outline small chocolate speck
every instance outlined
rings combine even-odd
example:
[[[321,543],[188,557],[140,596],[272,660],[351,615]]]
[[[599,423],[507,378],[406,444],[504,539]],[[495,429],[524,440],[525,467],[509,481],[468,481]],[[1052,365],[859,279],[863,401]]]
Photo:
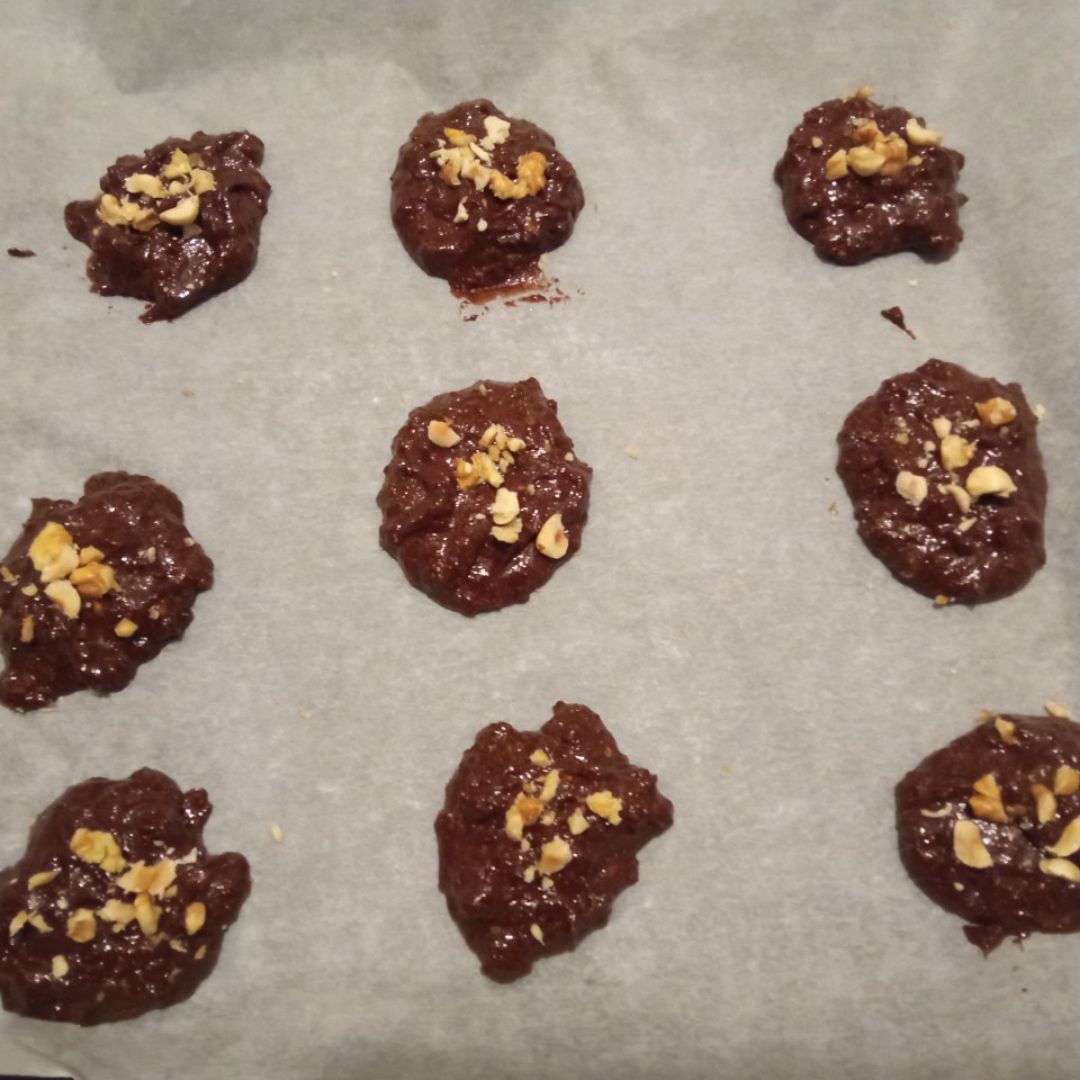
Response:
[[[7,249],[7,254],[12,257],[17,258],[28,258],[36,256],[36,252],[30,249],[25,249],[12,247]]]

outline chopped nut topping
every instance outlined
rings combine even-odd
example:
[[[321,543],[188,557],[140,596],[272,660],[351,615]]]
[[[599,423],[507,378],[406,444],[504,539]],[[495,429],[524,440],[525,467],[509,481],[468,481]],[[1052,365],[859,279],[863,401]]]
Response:
[[[282,827],[276,823],[272,823],[270,826],[270,832],[273,840],[278,843],[282,843],[284,839],[284,833]]]
[[[539,797],[540,802],[546,805],[551,802],[557,791],[560,781],[560,775],[559,770],[551,770],[544,776],[541,791]]]
[[[587,807],[591,812],[604,819],[611,825],[619,825],[622,820],[620,815],[623,805],[622,800],[614,796],[611,791],[606,789],[588,795],[586,799]]]
[[[459,201],[456,213],[453,219],[455,224],[459,224],[468,220],[469,216],[464,199]]]
[[[117,587],[114,570],[109,566],[97,561],[93,561],[80,566],[71,571],[68,579],[82,596],[94,598],[103,596]]]
[[[521,518],[517,517],[507,525],[503,526],[497,525],[491,527],[490,534],[497,540],[504,543],[516,543],[520,538],[523,527],[523,522]]]
[[[69,938],[79,943],[86,943],[94,939],[97,927],[95,915],[91,909],[79,908],[68,917],[66,927],[66,933]]]
[[[938,484],[938,491],[943,494],[948,494],[953,497],[962,513],[966,513],[970,509],[972,500],[970,496],[966,490],[958,484],[951,483],[949,484]]]
[[[819,136],[813,136],[811,139],[811,147],[815,149],[820,149],[823,145],[823,139]]]
[[[1044,703],[1044,708],[1048,715],[1058,718],[1067,719],[1071,718],[1069,710],[1062,704],[1054,700],[1049,700]]]
[[[502,526],[509,525],[518,515],[520,510],[519,499],[516,492],[506,487],[501,487],[496,490],[496,495],[490,509],[495,524]]]
[[[200,213],[200,200],[198,195],[192,194],[183,199],[173,207],[160,213],[158,218],[167,224],[176,226],[189,225],[195,222]]]
[[[187,953],[187,946],[182,940],[175,938],[171,938],[168,943],[170,948],[178,952],[183,953]]]
[[[1038,866],[1043,874],[1059,877],[1072,882],[1080,882],[1080,867],[1069,859],[1061,858],[1041,859]]]
[[[136,895],[134,903],[135,917],[143,934],[148,937],[152,937],[157,933],[158,929],[161,910],[158,906],[154,904],[149,894],[145,892],[141,892]]]
[[[943,594],[937,594],[934,599],[934,605],[942,607],[947,606],[952,603],[951,598]]]
[[[927,809],[921,809],[920,814],[924,817],[934,819],[938,819],[947,817],[951,815],[953,811],[953,806],[951,802],[936,810],[932,811]]]
[[[535,879],[537,871],[535,866],[528,866],[523,872],[523,880],[528,884],[532,884]]]
[[[115,838],[108,832],[88,830],[80,827],[73,835],[69,844],[70,850],[84,861],[99,865],[109,874],[120,874],[124,869],[126,864]]]
[[[530,754],[530,762],[535,765],[543,767],[550,765],[551,759],[549,755],[541,747]]]
[[[937,417],[932,420],[932,425],[936,435],[939,440],[950,434],[952,426],[951,422],[947,417]]]
[[[1051,790],[1044,785],[1038,783],[1031,786],[1032,794],[1036,800],[1037,821],[1041,824],[1045,824],[1053,820],[1057,812],[1057,801]]]
[[[109,899],[96,913],[102,920],[111,923],[114,932],[120,931],[136,918],[135,905],[116,899]]]
[[[192,187],[196,195],[201,195],[216,190],[216,182],[213,175],[210,171],[196,168],[192,172]]]
[[[202,960],[206,956],[207,952],[207,946],[204,944],[199,947],[195,952],[194,956],[197,961]]]
[[[28,921],[29,913],[25,910],[21,910],[11,920],[9,926],[9,937],[13,937],[17,935]]]
[[[31,613],[23,617],[20,630],[20,641],[27,644],[33,641],[34,637],[34,617]]]
[[[830,156],[825,163],[825,176],[827,181],[834,181],[842,178],[848,176],[848,167],[847,154],[845,150],[840,149]]]
[[[143,194],[155,198],[164,198],[167,194],[165,187],[158,177],[145,173],[137,173],[130,176],[125,180],[124,187],[128,193],[138,195]]]
[[[926,478],[902,469],[898,474],[896,480],[896,490],[905,500],[916,507],[920,505],[928,493],[928,483]]]
[[[530,927],[530,934],[538,943],[543,944],[544,942],[544,935],[540,926],[536,923],[532,923]]]
[[[0,565],[0,578],[6,583],[10,585],[16,583],[17,578],[10,569],[10,568],[5,565]]]
[[[27,884],[28,890],[32,890],[50,883],[58,876],[58,871],[53,870],[36,873],[29,878]]]
[[[567,553],[569,545],[569,540],[563,525],[561,513],[556,513],[546,520],[537,536],[535,545],[540,554],[555,560],[563,558]]]
[[[537,865],[542,874],[550,875],[559,872],[569,864],[573,856],[569,843],[563,837],[556,837],[542,846],[540,859]]]
[[[133,864],[127,872],[117,880],[117,885],[126,892],[135,893],[146,893],[160,898],[176,878],[176,862],[170,859],[164,859],[155,864],[147,865],[141,860]]]
[[[985,869],[993,865],[994,861],[991,855],[984,845],[981,832],[977,823],[968,819],[960,819],[955,822],[953,832],[953,844],[955,857],[965,865],[974,869]]]
[[[976,793],[970,797],[968,801],[973,813],[981,819],[1004,824],[1009,820],[1003,805],[1001,791],[997,781],[993,774],[988,774],[975,781],[973,786]]]
[[[865,177],[873,176],[881,171],[887,160],[883,154],[867,146],[855,146],[847,151],[847,163],[851,170],[860,176]]]
[[[485,232],[488,227],[488,221],[482,217],[477,220],[477,232]]]
[[[944,138],[940,132],[922,126],[914,117],[910,117],[907,121],[905,128],[905,133],[910,144],[916,146],[940,146]]]
[[[70,970],[69,963],[63,955],[54,955],[51,961],[51,977],[54,979],[61,979],[67,976]]]
[[[940,453],[942,464],[947,470],[956,470],[964,467],[973,459],[976,449],[975,445],[958,435],[948,433],[941,441]]]
[[[973,498],[978,499],[984,496],[990,496],[1008,497],[1018,489],[1007,472],[996,466],[979,466],[971,470],[967,478],[965,486]]]
[[[39,532],[31,543],[28,552],[35,569],[40,573],[42,583],[47,583],[67,577],[69,573],[79,565],[78,553],[72,536],[66,528],[58,523],[49,521]]]
[[[94,546],[89,545],[79,549],[79,564],[82,566],[95,562],[100,562],[104,560],[105,556],[101,550]]]
[[[206,908],[204,903],[196,901],[188,905],[185,910],[184,923],[187,935],[191,936],[198,932],[203,926],[206,920]]]
[[[1061,796],[1075,794],[1080,788],[1080,771],[1068,765],[1062,765],[1057,768],[1054,775],[1053,788],[1054,794]]]
[[[1080,850],[1080,815],[1067,824],[1057,842],[1053,845],[1046,848],[1049,853],[1056,856],[1068,857]]]
[[[453,447],[461,440],[461,436],[444,421],[432,420],[428,425],[427,433],[430,441],[436,445],[445,448]]]
[[[128,618],[123,618],[114,626],[114,633],[121,638],[129,638],[138,632],[138,626],[135,622]]]
[[[68,579],[51,581],[45,588],[45,595],[54,601],[68,619],[73,620],[78,618],[81,608],[81,598],[78,592]]]
[[[988,426],[997,427],[1011,422],[1018,416],[1015,407],[1007,398],[995,397],[983,402],[977,402],[975,408],[982,422]]]
[[[481,146],[490,151],[499,145],[505,143],[509,136],[511,126],[509,122],[497,116],[489,115],[484,118],[485,135],[480,141]]]
[[[975,525],[978,519],[974,517],[968,517],[961,520],[956,527],[958,532],[963,533],[967,531]]]
[[[40,913],[33,913],[28,916],[27,922],[30,926],[42,933],[48,933],[52,931],[52,928]]]
[[[568,819],[568,827],[572,836],[579,836],[591,826],[580,809],[575,809]]]
[[[179,149],[173,149],[169,163],[162,169],[162,176],[166,179],[175,179],[186,175],[190,175],[193,167],[192,162],[187,153]]]
[[[1015,731],[1015,723],[1007,720],[1001,717],[994,718],[994,725],[998,734],[1007,745],[1016,745],[1018,741]]]
[[[21,588],[20,591],[24,596],[31,597],[35,596],[38,592],[38,587],[32,583]]]

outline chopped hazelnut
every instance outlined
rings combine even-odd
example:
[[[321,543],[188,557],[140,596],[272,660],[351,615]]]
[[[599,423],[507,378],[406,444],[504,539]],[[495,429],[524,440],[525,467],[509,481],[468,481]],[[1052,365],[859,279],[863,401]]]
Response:
[[[988,426],[997,427],[1010,423],[1016,418],[1017,414],[1015,407],[1007,398],[995,397],[983,402],[977,402],[975,408],[982,422]]]
[[[922,126],[913,116],[907,120],[905,131],[908,142],[915,146],[940,146],[943,140],[942,133]]]
[[[28,890],[32,890],[50,883],[58,876],[58,871],[54,870],[50,870],[33,874],[28,880],[27,884]]]
[[[509,136],[511,126],[508,121],[496,116],[491,115],[484,117],[485,136],[480,140],[480,144],[486,149],[491,150],[496,146],[503,144]]]
[[[567,553],[569,545],[569,541],[563,525],[561,513],[556,513],[548,518],[543,525],[536,539],[535,545],[540,554],[555,560],[563,558]]]
[[[68,579],[82,596],[95,598],[100,597],[117,588],[115,574],[112,568],[102,562],[94,561],[72,570]]]
[[[954,483],[938,485],[938,490],[943,494],[948,494],[952,496],[962,513],[967,513],[970,509],[972,500],[971,497],[965,489],[959,485]]]
[[[50,520],[38,533],[30,544],[28,553],[35,568],[40,574],[42,583],[47,584],[53,581],[65,578],[79,563],[78,555],[72,535],[63,525]]]
[[[94,939],[97,928],[96,919],[93,911],[85,908],[79,908],[68,917],[66,925],[66,933],[69,938],[79,943],[86,943]]]
[[[932,425],[936,436],[939,440],[950,434],[952,426],[951,422],[947,417],[940,416],[932,419]]]
[[[530,754],[530,762],[535,765],[543,767],[550,765],[551,761],[550,757],[545,750],[539,748]]]
[[[79,828],[74,833],[69,843],[70,851],[85,861],[99,865],[109,874],[120,874],[124,869],[126,864],[116,840],[110,833]]]
[[[575,809],[568,819],[568,827],[572,836],[576,836],[580,835],[590,827],[589,823],[580,809]]]
[[[847,154],[845,150],[839,149],[827,159],[825,165],[825,176],[827,181],[835,181],[848,175],[848,165]]]
[[[51,977],[54,979],[61,979],[65,977],[69,974],[70,968],[69,963],[63,955],[54,955],[51,961]]]
[[[1048,715],[1058,718],[1067,719],[1071,718],[1069,710],[1064,705],[1054,700],[1049,700],[1044,703],[1044,708]]]
[[[1044,785],[1038,783],[1031,786],[1032,795],[1036,798],[1037,819],[1040,824],[1045,824],[1053,820],[1057,812],[1057,801],[1052,791]]]
[[[123,876],[118,879],[117,885],[126,892],[137,893],[146,893],[160,898],[176,878],[176,862],[171,859],[164,859],[154,864],[147,865],[141,860],[133,864]]]
[[[994,722],[995,728],[1002,741],[1009,745],[1016,745],[1018,741],[1015,731],[1015,723],[1000,717],[995,717]]]
[[[9,937],[15,937],[27,923],[29,914],[26,910],[21,910],[12,918],[9,924]]]
[[[118,637],[126,639],[135,635],[138,630],[138,625],[132,620],[128,618],[123,618],[114,626],[114,632]]]
[[[555,796],[560,782],[560,775],[559,770],[551,770],[544,776],[541,791],[539,797],[540,802],[544,804],[550,803]]]
[[[196,901],[188,905],[185,910],[184,920],[185,930],[188,936],[192,936],[202,928],[206,920],[206,908],[204,903]]]
[[[536,923],[532,923],[530,927],[530,934],[538,943],[543,944],[544,942],[544,935],[540,926]]]
[[[1061,835],[1054,845],[1049,846],[1045,849],[1052,855],[1064,857],[1068,857],[1080,850],[1080,817],[1074,817],[1065,827]]]
[[[50,582],[45,588],[45,595],[54,601],[68,619],[73,620],[78,618],[81,608],[81,599],[79,593],[69,580],[63,579]]]
[[[174,149],[169,162],[162,170],[162,176],[166,179],[176,179],[186,175],[190,175],[193,167],[192,162],[187,153],[179,149]]]
[[[549,875],[559,872],[569,864],[573,856],[569,843],[563,837],[556,837],[544,844],[541,849],[541,855],[538,866],[541,873]]]
[[[1080,882],[1080,866],[1066,858],[1040,859],[1039,864],[1040,871],[1045,874],[1062,878],[1071,882]]]
[[[429,422],[427,432],[429,440],[436,445],[443,448],[451,448],[461,441],[461,436],[444,421],[433,420]]]
[[[515,517],[508,525],[494,525],[490,530],[490,534],[497,540],[504,543],[516,543],[520,538],[523,527],[523,520],[519,517]]]
[[[812,136],[811,141],[811,147],[815,149],[820,149],[823,145],[823,139],[819,136]]]
[[[164,198],[167,194],[164,186],[158,177],[145,173],[136,173],[126,178],[124,185],[126,191],[131,194],[138,195],[146,195],[157,199]]]
[[[27,923],[39,932],[44,934],[52,932],[52,928],[40,913],[31,913],[27,919]]]
[[[587,795],[586,804],[591,812],[604,819],[611,825],[619,825],[622,820],[620,815],[623,805],[622,800],[614,796],[610,790],[603,790]]]
[[[968,819],[960,819],[955,822],[953,832],[953,844],[955,857],[965,865],[974,869],[987,869],[995,863],[983,842],[981,832],[976,822]]]
[[[135,917],[144,936],[152,937],[157,933],[158,929],[161,910],[152,900],[148,893],[143,892],[137,894],[134,901]]]
[[[925,477],[902,469],[897,476],[895,484],[897,492],[908,502],[914,506],[919,506],[926,497],[928,490],[928,483]]]
[[[114,932],[121,930],[136,918],[135,905],[116,899],[109,899],[96,913],[102,920],[112,924]]]
[[[216,190],[216,182],[212,172],[204,169],[194,169],[191,174],[192,178],[192,186],[196,195],[202,195]]]
[[[867,177],[875,175],[881,171],[886,162],[885,156],[868,146],[855,146],[847,151],[847,163],[851,170],[860,176]]]
[[[985,496],[997,496],[1005,498],[1017,491],[1017,487],[1007,472],[997,466],[983,466],[972,469],[967,478],[965,485],[969,493],[975,500]]]
[[[958,435],[949,434],[941,439],[941,446],[940,453],[942,464],[947,470],[956,470],[964,467],[973,459],[976,449],[975,445]]]
[[[31,643],[34,639],[34,616],[31,614],[26,614],[22,620],[20,630],[20,641],[25,644]]]
[[[509,525],[518,515],[520,510],[519,499],[516,492],[506,487],[501,487],[497,489],[494,501],[490,507],[490,511],[495,524],[502,526]]]
[[[198,961],[202,960],[207,954],[207,946],[203,943],[196,951],[194,955],[195,959]]]
[[[1080,789],[1080,771],[1068,765],[1060,765],[1055,772],[1053,784],[1053,790],[1056,795],[1064,796],[1074,794]]]
[[[198,195],[193,194],[181,200],[176,206],[159,213],[160,220],[170,225],[179,226],[192,224],[198,217],[200,210],[200,201]]]
[[[1004,824],[1009,820],[1004,808],[1000,788],[995,777],[989,773],[975,781],[974,786],[975,794],[970,797],[968,801],[974,814],[981,819]]]
[[[105,556],[101,550],[94,546],[89,545],[79,549],[79,564],[82,566],[95,562],[100,562],[104,560]]]

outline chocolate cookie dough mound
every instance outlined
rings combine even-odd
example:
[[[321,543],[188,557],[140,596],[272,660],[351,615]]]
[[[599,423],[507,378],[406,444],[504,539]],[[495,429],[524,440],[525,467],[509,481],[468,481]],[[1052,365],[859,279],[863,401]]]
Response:
[[[1059,717],[1000,716],[992,718],[928,757],[897,785],[896,796],[900,857],[914,883],[937,904],[969,921],[965,931],[970,940],[988,953],[1008,935],[1025,936],[1033,932],[1066,933],[1080,931],[1080,725]]]
[[[184,527],[182,502],[168,489],[145,476],[116,472],[98,474],[87,480],[80,501],[35,499],[21,535],[0,565],[0,643],[8,665],[0,677],[0,702],[11,709],[37,709],[81,688],[113,693],[131,682],[139,665],[155,657],[168,642],[181,636],[192,620],[195,596],[212,585],[214,565]]]
[[[976,603],[998,599],[1021,589],[1045,562],[1043,527],[1047,485],[1036,435],[1037,420],[1020,386],[977,376],[957,365],[933,359],[914,371],[893,377],[850,413],[839,435],[838,472],[851,499],[861,539],[901,582],[940,602]]]
[[[531,122],[506,116],[489,101],[482,99],[459,104],[447,112],[422,116],[401,150],[391,179],[393,224],[407,252],[428,274],[448,279],[453,289],[467,293],[526,282],[536,276],[539,257],[568,241],[585,199],[573,166],[556,150],[553,138]]]
[[[556,402],[547,399],[535,378],[515,383],[481,382],[461,391],[442,394],[413,412],[395,438],[378,504],[384,515],[379,535],[383,547],[396,558],[411,583],[445,606],[469,616],[526,601],[532,592],[547,582],[559,565],[578,550],[586,521],[591,469],[573,453],[573,444],[558,421]]]
[[[204,790],[181,791],[169,777],[152,769],[141,769],[125,780],[90,779],[68,789],[40,815],[32,829],[25,856],[0,874],[0,997],[6,1009],[30,1017],[89,1025],[128,1019],[187,999],[215,967],[225,931],[236,919],[251,887],[247,859],[236,853],[209,856],[201,838],[212,807]]]
[[[941,134],[924,126],[922,120],[902,108],[879,106],[862,90],[855,98],[830,100],[807,112],[788,140],[786,152],[775,168],[774,177],[782,189],[784,209],[793,228],[813,244],[820,256],[842,264],[855,264],[876,256],[907,250],[942,257],[956,250],[963,236],[957,217],[966,197],[955,190],[965,156],[943,146]]]
[[[519,732],[506,723],[491,724],[480,732],[447,786],[444,808],[435,821],[440,861],[439,883],[451,914],[488,977],[509,982],[528,974],[537,958],[573,949],[589,933],[606,925],[615,897],[638,879],[637,851],[673,824],[673,805],[657,791],[656,776],[628,761],[598,716],[584,706],[558,702],[551,719],[537,732]]]
[[[122,295],[150,301],[150,306],[141,317],[144,322],[175,318],[213,295],[235,286],[250,274],[256,263],[261,223],[271,188],[258,170],[263,158],[263,142],[245,131],[211,136],[199,131],[188,139],[170,138],[138,156],[123,156],[100,178],[101,196],[93,200],[70,203],[65,210],[65,223],[72,236],[92,249],[86,269],[94,290],[104,295]]]

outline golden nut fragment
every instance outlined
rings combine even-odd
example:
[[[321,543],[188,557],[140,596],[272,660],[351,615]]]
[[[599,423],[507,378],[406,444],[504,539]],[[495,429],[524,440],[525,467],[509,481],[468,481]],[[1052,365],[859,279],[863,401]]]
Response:
[[[580,809],[575,809],[568,819],[568,827],[572,836],[579,836],[591,826]]]
[[[437,446],[444,448],[451,448],[461,441],[461,436],[450,427],[446,422],[438,420],[431,420],[428,425],[427,431],[428,439]]]
[[[1039,868],[1042,873],[1064,879],[1071,882],[1080,882],[1080,867],[1069,859],[1062,858],[1040,859]]]
[[[1004,824],[1008,822],[1008,817],[1004,808],[1000,788],[996,779],[992,774],[987,774],[975,781],[973,786],[975,793],[969,799],[969,804],[974,814],[982,819]]]
[[[559,872],[571,862],[573,855],[568,841],[561,837],[556,837],[542,846],[540,859],[537,865],[542,874],[550,875]]]
[[[82,596],[98,598],[117,588],[115,574],[112,568],[103,563],[94,561],[78,567],[71,572],[68,579]]]
[[[28,914],[27,923],[39,932],[44,934],[52,932],[52,928],[40,913]]]
[[[611,825],[620,825],[622,820],[621,815],[623,804],[622,800],[614,796],[611,791],[606,789],[588,795],[586,799],[586,805],[591,812],[604,819]]]
[[[185,910],[184,920],[185,930],[188,936],[192,936],[202,928],[206,920],[206,908],[204,903],[196,901],[188,905]]]
[[[208,170],[195,168],[192,172],[192,186],[195,194],[200,195],[208,193],[216,190],[216,182],[212,172]]]
[[[917,507],[921,504],[928,494],[928,482],[926,477],[902,469],[897,475],[895,483],[897,492],[910,504]]]
[[[155,864],[147,865],[141,860],[133,864],[127,872],[117,880],[117,885],[126,892],[135,893],[147,893],[156,897],[161,897],[176,878],[176,862],[170,859],[164,859]]]
[[[128,618],[121,618],[114,627],[115,636],[125,639],[132,637],[138,632],[138,625],[132,620]]]
[[[545,521],[536,539],[535,545],[540,554],[555,560],[563,558],[567,553],[569,545],[569,540],[563,525],[561,513],[556,513]]]
[[[95,938],[97,925],[94,912],[85,908],[80,908],[68,917],[66,925],[66,933],[69,938],[79,943],[87,943]]]
[[[1007,472],[997,466],[978,466],[969,473],[965,485],[969,493],[975,500],[985,496],[995,496],[1006,498],[1017,491],[1017,487]]]
[[[951,484],[938,485],[938,490],[943,494],[951,495],[957,504],[962,513],[967,513],[971,506],[972,501],[971,497],[965,489],[958,484],[950,483]]]
[[[199,196],[194,194],[181,200],[173,207],[158,214],[161,221],[174,226],[180,226],[192,224],[198,217],[200,210]]]
[[[1005,719],[1001,717],[995,717],[994,722],[995,728],[1002,741],[1009,745],[1016,745],[1018,741],[1016,734],[1016,726],[1014,722]]]
[[[34,639],[34,616],[29,614],[23,617],[20,629],[20,641],[25,644],[31,643]]]
[[[61,979],[67,976],[70,970],[68,962],[63,955],[57,955],[52,957],[51,962],[51,977],[54,979]]]
[[[63,525],[50,521],[40,530],[31,543],[28,552],[34,567],[40,573],[43,584],[67,577],[73,569],[79,565],[78,553],[71,534]]]
[[[848,167],[847,154],[844,149],[838,150],[826,160],[825,167],[825,174],[826,180],[832,181],[848,176]]]
[[[543,777],[542,787],[539,797],[539,801],[545,805],[551,802],[555,795],[560,783],[560,775],[559,770],[551,770]]]
[[[110,833],[79,828],[74,833],[69,843],[70,851],[85,861],[99,865],[109,874],[120,874],[124,869],[126,864],[116,840]]]
[[[183,150],[175,149],[172,153],[170,161],[162,171],[162,176],[166,179],[172,180],[191,174],[193,165],[188,155]]]
[[[1031,786],[1032,794],[1036,800],[1036,807],[1037,819],[1040,824],[1045,824],[1053,820],[1057,812],[1057,801],[1052,791],[1044,785],[1038,783]]]
[[[1007,398],[995,397],[983,402],[976,402],[975,407],[981,420],[985,425],[995,427],[1010,423],[1016,418],[1017,414],[1015,407]]]
[[[116,899],[110,899],[96,913],[102,920],[111,923],[114,931],[120,931],[136,918],[135,905]]]
[[[490,508],[491,515],[496,525],[509,525],[518,515],[520,511],[519,499],[516,492],[506,487],[500,487],[496,492],[495,498]]]
[[[1057,842],[1053,845],[1047,847],[1046,851],[1055,856],[1068,857],[1080,850],[1080,817],[1074,817],[1065,827]]]
[[[956,470],[964,467],[971,461],[975,454],[976,448],[974,444],[955,434],[947,434],[941,439],[940,454],[942,465],[949,470]]]
[[[443,132],[444,136],[451,145],[459,147],[465,147],[474,141],[473,137],[463,130],[449,127],[444,127]]]
[[[493,538],[504,543],[516,543],[520,538],[523,527],[523,520],[519,517],[515,517],[508,525],[493,525],[489,532]]]
[[[137,195],[146,195],[152,198],[164,198],[167,193],[164,186],[158,177],[145,173],[136,173],[127,178],[124,185],[127,192]]]
[[[960,819],[954,824],[953,837],[954,854],[961,863],[973,869],[986,869],[993,865],[994,861],[991,855],[984,845],[981,832],[976,822],[968,819]]]
[[[551,759],[545,750],[539,748],[531,753],[529,760],[532,764],[543,767],[550,765]]]
[[[29,914],[26,910],[21,910],[12,918],[9,924],[9,937],[15,937],[28,922]]]
[[[509,122],[499,117],[489,115],[484,118],[485,135],[480,141],[481,145],[491,151],[496,146],[501,145],[508,139],[511,127]]]
[[[77,619],[81,609],[81,597],[73,584],[67,580],[55,580],[46,585],[44,592],[49,599],[53,600],[69,620]]]
[[[27,885],[28,890],[32,890],[50,883],[58,876],[58,871],[53,870],[34,873],[28,880]]]
[[[92,545],[83,546],[79,551],[79,563],[81,567],[91,563],[104,561],[105,555],[101,550]]]
[[[161,909],[154,904],[148,893],[139,893],[135,898],[134,904],[135,916],[141,930],[145,937],[153,937],[158,931]]]
[[[98,216],[105,224],[116,227],[128,225],[131,220],[124,210],[124,205],[114,195],[104,194],[100,200],[97,212]]]
[[[940,416],[932,419],[932,426],[936,436],[939,440],[950,434],[952,427],[951,421],[947,417]]]
[[[1065,719],[1071,719],[1071,715],[1068,708],[1059,702],[1053,700],[1049,700],[1044,703],[1044,708],[1048,715],[1058,718]]]
[[[886,159],[884,155],[867,146],[855,146],[847,151],[847,162],[850,169],[860,176],[867,177],[875,175],[880,172],[886,163]]]
[[[915,118],[911,116],[906,123],[905,130],[908,142],[915,146],[940,146],[943,140],[943,135],[939,132],[922,126]]]
[[[545,939],[541,927],[536,923],[532,923],[530,927],[530,934],[538,943],[543,944]]]
[[[856,125],[851,135],[853,143],[871,145],[876,141],[885,137],[874,120],[870,119],[862,119]]]
[[[1057,768],[1054,775],[1053,788],[1054,794],[1061,796],[1075,794],[1080,788],[1080,771],[1068,765],[1062,765]]]

